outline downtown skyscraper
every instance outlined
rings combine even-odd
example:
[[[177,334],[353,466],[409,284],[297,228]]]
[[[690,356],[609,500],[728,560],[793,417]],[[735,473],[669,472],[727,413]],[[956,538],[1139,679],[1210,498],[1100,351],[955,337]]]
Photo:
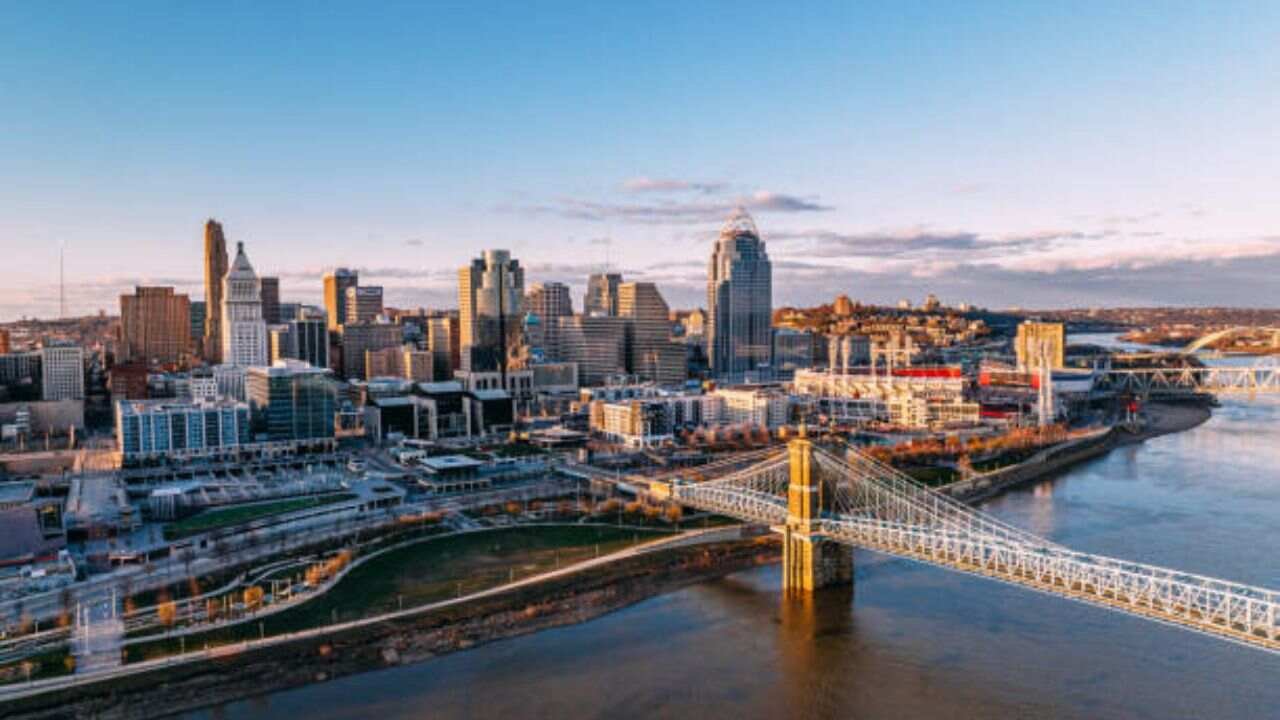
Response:
[[[593,273],[588,276],[588,285],[584,300],[583,315],[613,316],[618,314],[618,288],[622,280],[621,273]]]
[[[221,342],[222,338],[221,319],[223,284],[228,268],[228,258],[225,236],[221,224],[211,218],[206,222],[204,237],[204,256],[205,302],[206,314],[203,337],[202,355],[210,363],[222,362]]]
[[[459,270],[459,302],[461,361],[461,369],[470,372],[499,371],[505,375],[511,351],[518,342],[521,331],[521,308],[524,292],[524,273],[517,260],[511,258],[507,250],[487,250],[469,265]]]
[[[222,297],[222,341],[223,363],[239,366],[262,366],[268,363],[268,336],[262,312],[261,287],[257,276],[244,251],[243,243],[238,243],[236,257],[229,272],[225,276]]]
[[[347,323],[346,313],[348,288],[357,287],[359,281],[358,272],[345,268],[339,268],[325,274],[323,280],[323,294],[324,308],[327,314],[328,327],[330,331],[340,331],[343,325]]]
[[[137,362],[164,365],[177,363],[190,352],[190,303],[187,294],[175,294],[173,287],[149,287],[137,286],[133,294],[120,295],[121,321],[121,343],[118,358],[123,362]]]
[[[712,376],[741,382],[746,376],[770,363],[772,301],[771,264],[754,222],[748,213],[740,207],[724,224],[708,264],[706,339],[707,353]]]

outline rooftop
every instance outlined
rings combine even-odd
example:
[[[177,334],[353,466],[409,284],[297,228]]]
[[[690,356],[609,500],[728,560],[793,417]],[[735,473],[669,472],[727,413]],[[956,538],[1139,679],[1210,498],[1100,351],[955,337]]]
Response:
[[[429,457],[421,460],[420,464],[433,471],[443,471],[482,467],[484,463],[468,456],[462,455],[444,455],[440,456]]]
[[[25,503],[30,501],[34,497],[35,487],[35,481],[14,481],[8,482],[0,483],[0,506],[4,506]]]

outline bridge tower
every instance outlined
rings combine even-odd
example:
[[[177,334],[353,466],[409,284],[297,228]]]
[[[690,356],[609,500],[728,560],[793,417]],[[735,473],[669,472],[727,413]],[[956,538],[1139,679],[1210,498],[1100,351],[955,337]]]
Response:
[[[783,537],[783,585],[785,591],[806,593],[825,587],[851,583],[853,575],[852,549],[827,538],[821,531],[820,520],[824,503],[824,496],[821,478],[814,472],[812,443],[807,438],[802,427],[800,436],[789,442],[788,520],[781,530]]]

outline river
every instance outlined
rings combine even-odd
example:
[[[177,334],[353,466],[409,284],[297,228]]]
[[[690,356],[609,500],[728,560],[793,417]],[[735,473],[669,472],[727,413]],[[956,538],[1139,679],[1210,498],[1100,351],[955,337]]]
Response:
[[[759,718],[1280,718],[1280,656],[997,583],[858,550],[854,590],[824,592],[808,603],[784,601],[777,567],[758,569],[658,597],[588,623],[503,641],[421,663],[304,687],[193,714],[193,718],[305,717],[309,720],[510,717],[515,718],[730,717],[740,720]],[[986,511],[1070,547],[1280,589],[1280,402],[1265,401],[1226,401],[1209,422],[1193,430],[1120,449],[1051,480],[1006,495],[983,506]]]

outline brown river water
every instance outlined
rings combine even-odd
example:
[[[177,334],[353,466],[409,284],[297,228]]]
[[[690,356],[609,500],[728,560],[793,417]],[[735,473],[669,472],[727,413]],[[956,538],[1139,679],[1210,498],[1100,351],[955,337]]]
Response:
[[[1280,718],[1280,657],[1152,622],[906,561],[857,551],[855,588],[824,593],[807,603],[783,600],[777,567],[762,568],[661,596],[587,623],[499,642],[418,664],[364,674],[208,709],[187,717],[405,720],[415,718],[993,718]],[[983,506],[986,512],[1075,548],[1280,589],[1280,401],[1227,402],[1205,426],[1112,452],[1056,478],[1006,495]]]

